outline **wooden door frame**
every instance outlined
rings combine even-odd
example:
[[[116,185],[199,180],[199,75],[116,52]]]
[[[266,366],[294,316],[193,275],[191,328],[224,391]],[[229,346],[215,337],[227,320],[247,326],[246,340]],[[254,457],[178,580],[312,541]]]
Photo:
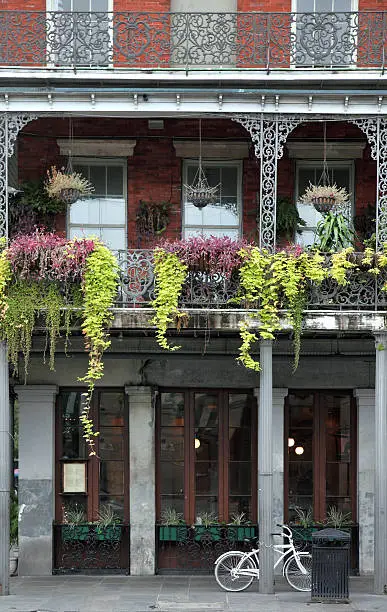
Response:
[[[196,487],[195,478],[195,449],[192,443],[195,434],[194,419],[194,398],[196,393],[217,395],[218,415],[218,506],[219,521],[228,520],[229,492],[229,404],[228,399],[230,394],[247,394],[251,412],[251,507],[252,521],[257,522],[257,424],[258,420],[256,399],[253,393],[253,389],[186,388],[176,387],[159,388],[157,404],[156,421],[156,517],[160,518],[161,506],[160,475],[160,443],[161,421],[161,399],[162,393],[181,393],[184,397],[184,517],[187,524],[194,524],[196,519],[195,514],[195,491]]]
[[[337,389],[289,389],[284,405],[284,511],[285,523],[289,519],[289,470],[288,447],[289,425],[289,395],[293,394],[302,393],[313,395],[313,431],[312,446],[313,468],[313,515],[316,522],[325,519],[326,491],[326,448],[324,411],[323,398],[324,394],[340,394],[350,396],[350,422],[351,452],[349,482],[349,495],[351,499],[352,522],[356,522],[357,518],[357,463],[358,441],[357,435],[358,417],[356,400],[353,394],[353,390]]]

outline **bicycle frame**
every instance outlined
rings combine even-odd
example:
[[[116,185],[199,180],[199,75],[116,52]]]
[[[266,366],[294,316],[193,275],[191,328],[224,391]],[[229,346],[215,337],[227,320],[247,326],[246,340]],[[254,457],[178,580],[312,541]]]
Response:
[[[300,561],[301,556],[308,556],[309,553],[305,552],[300,552],[296,550],[293,541],[292,530],[286,525],[281,525],[282,530],[282,534],[272,534],[284,537],[288,539],[288,543],[284,544],[273,544],[273,549],[279,556],[274,565],[274,570],[283,560],[287,560],[283,563],[282,574],[285,575],[285,569],[288,562],[294,557],[300,570],[305,575],[307,572]],[[259,577],[259,557],[258,559],[259,547],[248,552],[244,553],[239,563],[234,569],[235,574],[249,576]],[[256,568],[247,568],[241,569],[241,567],[248,558],[252,558]],[[225,557],[233,552],[241,552],[239,551],[229,551],[216,560],[216,564]]]

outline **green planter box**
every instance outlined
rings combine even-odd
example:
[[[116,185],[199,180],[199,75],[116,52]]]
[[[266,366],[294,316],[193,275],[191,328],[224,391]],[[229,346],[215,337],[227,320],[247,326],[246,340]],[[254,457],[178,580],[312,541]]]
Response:
[[[90,525],[63,525],[62,530],[62,541],[85,541],[89,539]]]
[[[257,532],[256,527],[252,525],[228,525],[227,528],[227,536],[228,540],[233,541],[242,541],[246,539],[251,539],[257,537]]]
[[[207,527],[203,525],[195,525],[195,540],[200,541],[203,539],[208,539],[209,535],[212,541],[219,541],[221,537],[221,531],[220,533],[221,527],[219,526],[209,526]]]
[[[159,541],[183,541],[187,539],[187,529],[186,525],[175,525],[177,526],[169,525],[161,525],[159,528]]]
[[[121,527],[117,525],[110,525],[105,527],[96,527],[95,529],[96,539],[102,541],[119,541],[121,538]]]

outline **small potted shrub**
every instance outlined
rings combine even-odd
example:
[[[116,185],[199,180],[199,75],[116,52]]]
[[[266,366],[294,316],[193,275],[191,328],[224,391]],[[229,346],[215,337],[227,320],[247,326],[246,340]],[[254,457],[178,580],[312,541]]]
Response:
[[[213,512],[209,511],[210,512],[203,512],[198,515],[196,519],[195,527],[195,540],[199,541],[205,536],[209,534],[212,540],[216,541],[220,540],[220,527],[216,525],[219,523],[217,515]]]
[[[96,525],[96,536],[98,540],[120,540],[121,534],[121,528],[119,524],[121,521],[120,517],[116,514],[114,512],[110,504],[102,505],[98,513],[98,519]]]
[[[90,527],[87,523],[86,515],[84,509],[76,504],[72,504],[65,507],[63,511],[63,521],[64,523],[62,531],[62,538],[64,541],[69,540],[75,540],[84,541],[88,539]]]
[[[45,183],[45,189],[50,198],[58,199],[62,202],[68,205],[72,204],[81,197],[89,196],[94,190],[94,188],[87,179],[77,172],[67,172],[63,167],[59,170],[53,165],[50,170],[47,171],[47,179]]]
[[[185,539],[186,535],[186,530],[183,518],[183,514],[176,511],[176,509],[172,507],[167,507],[162,510],[160,520],[161,524],[160,526],[159,537],[160,541],[177,541]],[[185,529],[181,529],[183,525]]]
[[[227,530],[227,536],[229,540],[236,541],[242,541],[246,538],[252,538],[256,536],[256,531],[255,526],[251,525],[250,521],[246,521],[246,516],[244,512],[231,515]]]

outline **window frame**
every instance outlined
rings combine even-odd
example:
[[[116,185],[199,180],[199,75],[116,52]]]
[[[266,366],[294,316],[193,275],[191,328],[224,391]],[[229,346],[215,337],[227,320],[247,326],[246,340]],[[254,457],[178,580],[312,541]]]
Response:
[[[202,225],[203,231],[207,228],[214,230],[222,230],[224,229],[237,230],[238,234],[237,239],[242,238],[243,226],[243,160],[215,160],[203,159],[202,162],[203,167],[209,166],[214,167],[237,167],[237,202],[239,221],[238,225],[220,226],[215,225],[207,226]],[[183,179],[181,208],[182,214],[182,237],[187,238],[187,230],[199,227],[198,225],[185,224],[185,208],[187,203],[185,186],[188,181],[188,167],[197,166],[199,160],[192,158],[187,158],[183,160],[183,170],[182,175]]]
[[[329,390],[289,389],[285,402],[284,419],[284,519],[286,524],[289,520],[289,450],[288,446],[289,430],[289,412],[290,408],[289,395],[300,393],[313,396],[313,418],[312,429],[313,433],[312,446],[313,488],[313,523],[323,521],[326,517],[326,468],[327,462],[326,453],[325,418],[326,404],[324,406],[324,395],[334,394],[348,396],[350,400],[351,421],[350,425],[351,455],[349,465],[349,480],[351,504],[351,519],[354,524],[357,520],[357,465],[358,443],[357,431],[358,415],[356,401],[353,395],[353,390],[337,389]]]
[[[351,219],[354,220],[356,199],[355,188],[355,162],[353,159],[349,160],[331,160],[327,159],[328,168],[334,168],[349,169],[349,185],[350,201],[351,205],[350,209],[351,213]],[[299,201],[302,194],[299,191],[299,173],[300,169],[315,169],[323,166],[323,160],[309,160],[297,159],[295,162],[295,178],[294,199],[294,203],[299,213],[298,207]],[[295,238],[296,243],[299,243],[298,238],[304,231],[311,230],[315,231],[317,226],[312,226],[307,225],[303,226],[300,226],[296,233]]]
[[[127,196],[128,188],[127,165],[127,159],[123,158],[99,158],[78,156],[71,159],[74,166],[80,165],[97,166],[107,167],[108,166],[122,166],[123,170],[123,188],[124,210],[125,220],[124,225],[112,224],[107,224],[103,225],[97,224],[86,224],[85,227],[90,228],[90,236],[93,232],[93,229],[97,230],[101,228],[124,228],[124,234],[125,240],[123,249],[119,249],[118,251],[126,251],[128,247],[128,200]],[[69,238],[71,227],[79,226],[81,224],[75,224],[70,222],[70,214],[71,206],[68,206],[66,216],[66,234]],[[90,198],[91,200],[95,197],[91,194]],[[113,251],[117,251],[117,249],[112,249]]]
[[[97,455],[92,457],[87,455],[83,458],[64,459],[62,442],[62,408],[61,397],[63,393],[84,393],[88,390],[83,387],[60,387],[56,398],[55,415],[55,521],[63,524],[63,505],[66,498],[70,500],[72,493],[62,493],[62,467],[64,463],[82,462],[86,463],[86,472],[87,490],[85,494],[87,522],[97,521],[98,519],[100,484],[99,480],[100,464],[98,455],[99,443],[98,435],[95,440]],[[97,432],[99,428],[99,416],[100,394],[105,393],[122,393],[124,400],[124,442],[123,446],[124,488],[124,512],[123,523],[129,523],[130,516],[129,481],[129,414],[128,397],[123,387],[100,387],[94,392],[91,404],[90,416]]]
[[[156,514],[157,522],[160,522],[162,501],[161,482],[161,399],[163,393],[181,393],[184,397],[184,490],[184,519],[187,525],[195,524],[196,520],[195,451],[193,442],[195,435],[194,412],[195,406],[194,402],[195,394],[217,394],[218,398],[218,487],[217,491],[218,503],[218,521],[223,522],[229,520],[229,505],[230,493],[229,470],[230,459],[229,446],[229,394],[247,394],[251,409],[251,522],[257,523],[257,505],[258,485],[257,476],[257,442],[258,413],[256,399],[252,389],[241,389],[195,388],[189,389],[168,387],[159,389],[156,408]]]

